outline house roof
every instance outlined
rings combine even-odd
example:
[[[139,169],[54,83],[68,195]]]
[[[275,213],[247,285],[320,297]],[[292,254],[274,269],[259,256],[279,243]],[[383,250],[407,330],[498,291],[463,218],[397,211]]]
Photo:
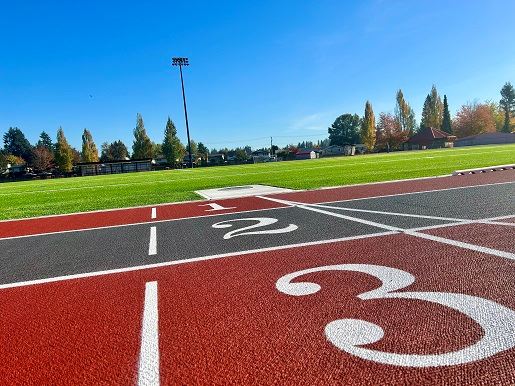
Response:
[[[128,163],[145,162],[151,162],[153,158],[145,158],[143,159],[123,160],[115,160],[103,162],[100,161],[96,162],[84,162],[76,163],[75,166],[95,165],[110,164]]]
[[[455,139],[456,137],[451,134],[435,128],[427,127],[421,131],[410,138],[407,142],[412,143],[424,143],[431,142],[436,139]]]

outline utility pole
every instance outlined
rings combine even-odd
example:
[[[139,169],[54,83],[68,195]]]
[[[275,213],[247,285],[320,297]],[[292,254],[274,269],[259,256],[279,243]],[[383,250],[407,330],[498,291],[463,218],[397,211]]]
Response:
[[[273,153],[273,144],[272,137],[270,137],[270,154],[272,157]]]
[[[179,66],[180,72],[181,83],[183,99],[184,111],[185,115],[185,119],[187,134],[188,146],[189,160],[189,164],[190,168],[193,168],[193,163],[191,149],[191,143],[189,130],[187,110],[186,106],[186,102],[184,86],[182,70],[182,66],[189,66],[189,59],[184,57],[173,57],[172,60],[172,66]]]

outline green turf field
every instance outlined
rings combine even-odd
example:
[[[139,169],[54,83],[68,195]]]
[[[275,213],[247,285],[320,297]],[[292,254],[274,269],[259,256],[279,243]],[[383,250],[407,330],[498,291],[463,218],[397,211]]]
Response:
[[[494,165],[515,163],[515,145],[498,145],[492,146],[464,147],[460,148],[375,154],[349,157],[341,157],[285,162],[178,170],[45,180],[40,180],[0,184],[0,219],[7,219],[76,212],[198,199],[194,191],[201,189],[249,184],[262,184],[297,189],[304,189],[440,175],[448,174],[455,170]]]

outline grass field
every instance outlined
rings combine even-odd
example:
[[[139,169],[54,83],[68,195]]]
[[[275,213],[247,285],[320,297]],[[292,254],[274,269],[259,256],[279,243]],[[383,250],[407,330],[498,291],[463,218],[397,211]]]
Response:
[[[9,219],[76,212],[198,199],[194,191],[201,189],[250,184],[263,184],[296,189],[309,189],[323,187],[441,175],[448,174],[455,170],[502,164],[515,163],[515,145],[497,145],[420,151],[385,153],[351,157],[322,158],[322,159],[248,165],[202,168],[191,170],[176,170],[48,180],[40,180],[0,184],[0,219]]]

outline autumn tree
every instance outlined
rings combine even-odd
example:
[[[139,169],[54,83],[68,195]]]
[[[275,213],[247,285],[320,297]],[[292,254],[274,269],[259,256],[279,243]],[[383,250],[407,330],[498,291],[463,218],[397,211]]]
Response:
[[[54,155],[45,145],[39,145],[34,148],[33,153],[33,158],[32,165],[36,171],[43,172],[49,171],[52,167],[54,162]]]
[[[490,110],[495,122],[497,132],[501,132],[503,131],[505,119],[503,110],[499,104],[491,100],[488,100],[484,102],[489,106]]]
[[[452,134],[452,129],[451,118],[450,114],[446,95],[444,95],[443,106],[443,111],[442,126],[441,128],[444,132]]]
[[[99,158],[97,148],[94,142],[91,134],[89,130],[85,129],[82,135],[82,151],[81,156],[82,162],[98,162]]]
[[[410,131],[402,130],[398,120],[398,117],[388,113],[380,113],[376,134],[376,147],[381,150],[394,150],[399,149],[402,144],[408,139]]]
[[[359,143],[360,137],[360,133],[359,133],[361,121],[360,117],[356,114],[344,114],[338,117],[337,117],[333,124],[328,129],[330,145],[335,145],[354,144]]]
[[[401,89],[399,89],[396,95],[395,118],[401,131],[405,132],[408,136],[412,136],[416,127],[416,122],[414,110],[410,106],[405,99]]]
[[[469,104],[463,105],[457,114],[453,122],[454,134],[459,138],[489,132],[495,132],[496,130],[495,120],[488,104],[470,103]]]
[[[513,87],[510,82],[507,82],[501,90],[501,96],[500,105],[504,113],[504,123],[502,131],[505,132],[511,132],[512,127],[511,126],[511,120],[515,113],[515,91]]]
[[[371,103],[368,101],[366,101],[364,116],[361,123],[361,128],[360,135],[361,141],[366,147],[369,151],[373,150],[375,143],[376,138],[376,134],[375,119]]]
[[[152,143],[146,132],[142,116],[138,112],[137,117],[137,124],[134,130],[134,135],[133,150],[132,159],[139,159],[152,158]]]
[[[443,115],[443,104],[439,95],[436,89],[436,85],[433,85],[431,91],[427,96],[425,100],[422,112],[422,117],[420,127],[422,129],[429,127],[440,129],[442,125]]]
[[[55,146],[55,154],[54,156],[56,165],[61,173],[69,173],[72,171],[74,154],[73,154],[71,146],[70,146],[67,141],[63,130],[60,126],[57,132],[57,142]]]

